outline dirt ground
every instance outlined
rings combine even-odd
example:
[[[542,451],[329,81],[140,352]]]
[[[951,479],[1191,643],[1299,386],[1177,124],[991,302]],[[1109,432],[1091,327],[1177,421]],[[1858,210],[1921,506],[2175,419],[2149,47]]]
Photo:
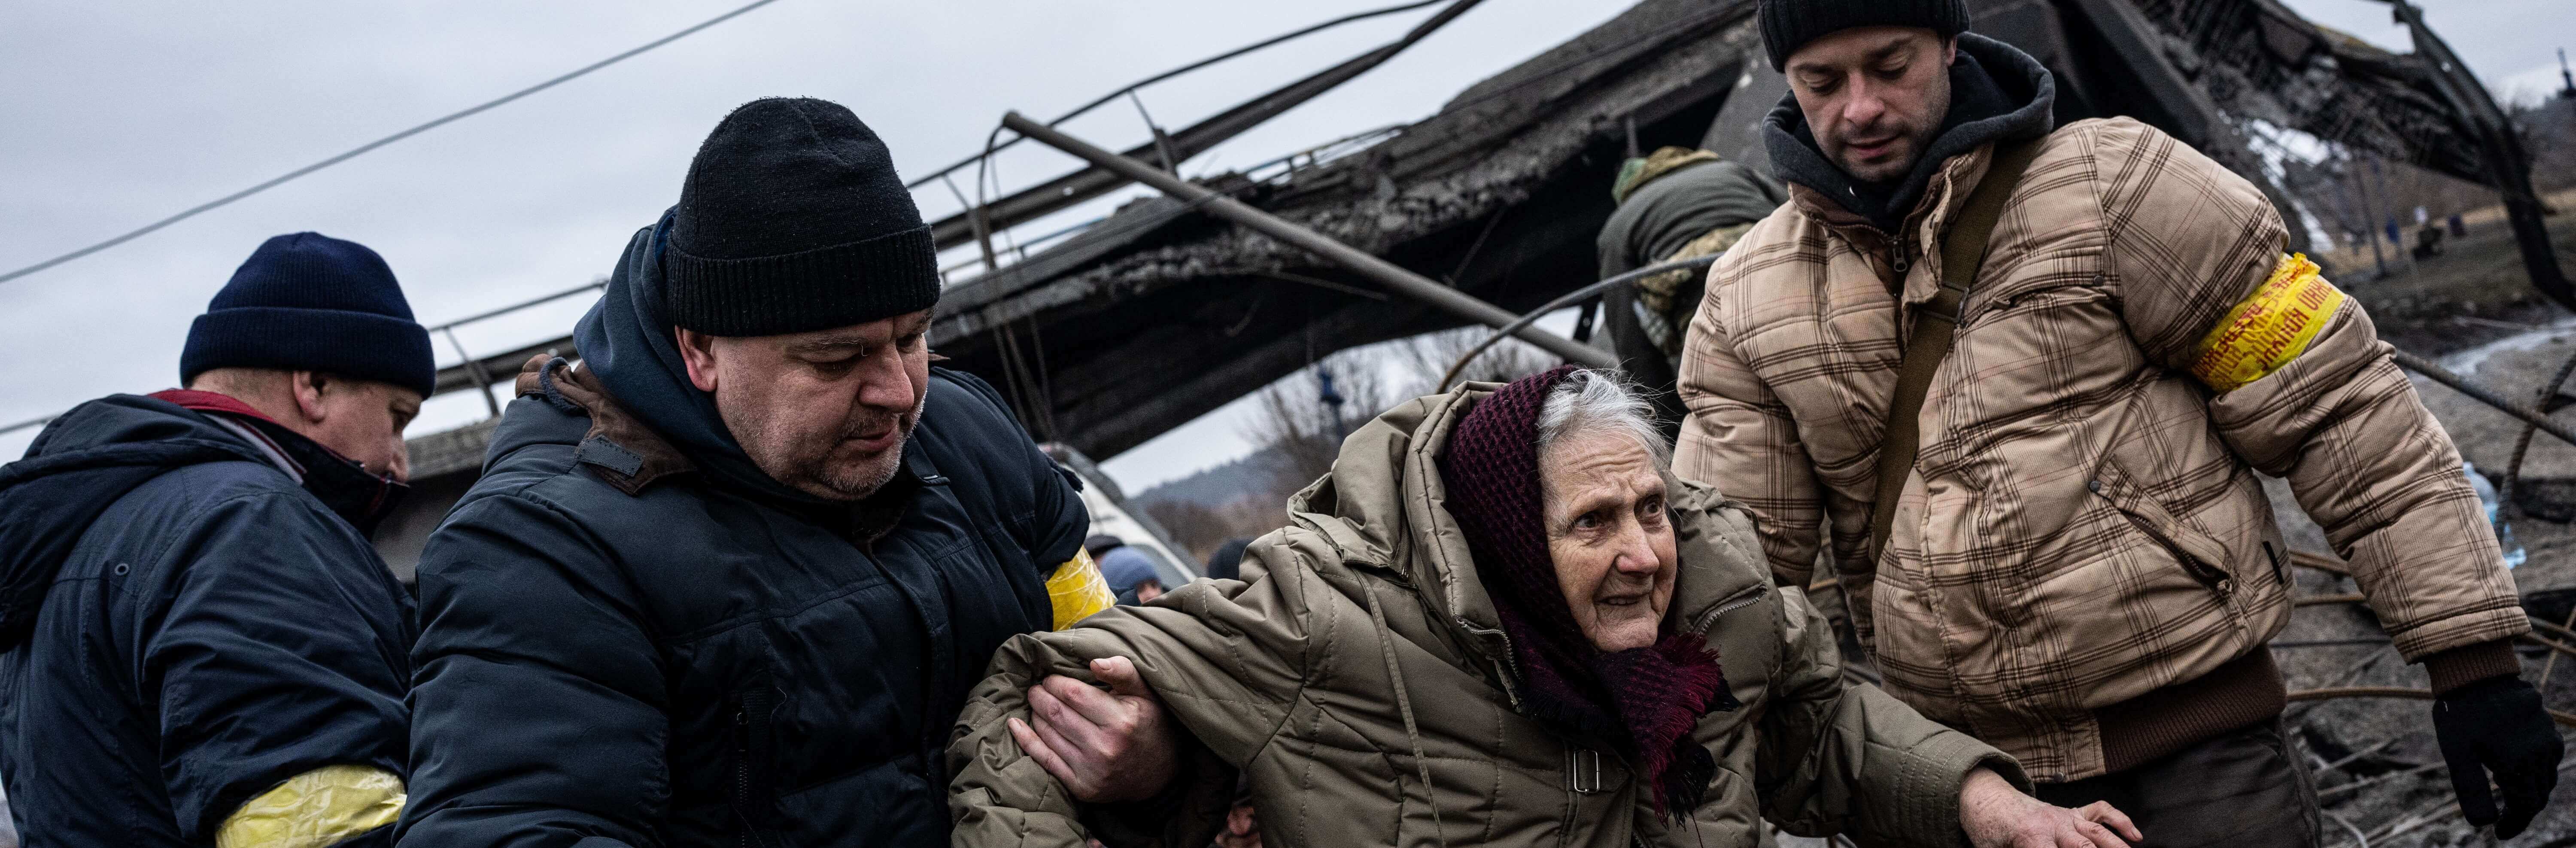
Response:
[[[2348,288],[2370,308],[2389,342],[2429,357],[2509,397],[2535,399],[2543,386],[2576,355],[2576,317],[2533,292],[2511,241],[2499,225],[2455,243],[2447,254]],[[2315,767],[2327,814],[2326,845],[2351,844],[2362,834],[2372,846],[2448,846],[2486,843],[2460,819],[2430,731],[2427,702],[2395,699],[2345,699],[2294,706],[2290,718]],[[2539,433],[2525,455],[2514,501],[2506,522],[2528,558],[2513,572],[2528,609],[2563,624],[2576,577],[2576,502],[2576,448]],[[2340,686],[2426,686],[2423,671],[2398,659],[2367,609],[2350,603],[2301,607],[2273,647],[2295,690]],[[2490,481],[2501,484],[2525,425],[2446,387],[2417,377],[2417,389],[2467,459]],[[2521,648],[2527,678],[2545,682],[2544,698],[2554,710],[2576,713],[2576,655],[2554,661],[2541,645]],[[2532,831],[2506,844],[2576,846],[2576,781],[2565,781]],[[2297,508],[2286,485],[2272,480],[2275,507],[2296,548],[2328,553],[2322,534]],[[2349,579],[2301,568],[2300,594],[2318,596],[2359,591]],[[2576,257],[2576,217],[2559,216],[2550,227],[2561,257]]]

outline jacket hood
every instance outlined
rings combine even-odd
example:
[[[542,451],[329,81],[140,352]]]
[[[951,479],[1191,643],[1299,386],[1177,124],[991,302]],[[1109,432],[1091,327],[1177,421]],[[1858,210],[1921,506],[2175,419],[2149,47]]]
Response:
[[[1290,497],[1286,508],[1293,521],[1326,537],[1344,564],[1389,570],[1411,585],[1437,617],[1488,657],[1503,662],[1510,654],[1496,607],[1477,571],[1463,530],[1447,511],[1445,487],[1437,463],[1460,419],[1504,384],[1472,382],[1451,393],[1422,397],[1395,407],[1355,431],[1346,439],[1330,474]],[[1674,522],[1681,564],[1666,626],[1702,621],[1704,613],[1749,587],[1693,577],[1726,554],[1713,546],[1727,544],[1704,523],[1685,517]],[[1665,473],[1670,501],[1678,514],[1729,504],[1716,491]]]
[[[689,380],[673,334],[675,325],[667,316],[663,261],[673,217],[668,211],[657,224],[637,231],[624,251],[599,302],[577,323],[574,340],[585,364],[619,406],[718,480],[764,497],[807,506],[831,506],[830,502],[776,481],[753,463],[723,423],[711,394],[697,389]]]
[[[2029,55],[2002,42],[1971,32],[1958,36],[1958,58],[1949,70],[1953,103],[1939,133],[1903,180],[1890,183],[1858,182],[1822,153],[1792,91],[1765,118],[1764,139],[1766,149],[1783,180],[1813,189],[1884,230],[1894,232],[1921,201],[1931,180],[1948,160],[1995,142],[2040,137],[2053,128],[2054,82],[2048,71]]]
[[[115,395],[80,405],[45,427],[21,460],[0,467],[0,650],[14,649],[29,634],[48,588],[88,527],[103,512],[129,492],[169,469],[211,462],[242,460],[268,465],[268,460],[254,447],[203,416],[168,402],[134,395]]]

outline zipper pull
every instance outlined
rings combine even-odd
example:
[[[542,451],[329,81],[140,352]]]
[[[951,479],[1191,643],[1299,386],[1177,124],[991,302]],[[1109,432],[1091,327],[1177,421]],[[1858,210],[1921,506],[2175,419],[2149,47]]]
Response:
[[[1893,271],[1901,277],[1907,273],[1910,266],[1908,248],[1901,242],[1896,248],[1892,263]]]

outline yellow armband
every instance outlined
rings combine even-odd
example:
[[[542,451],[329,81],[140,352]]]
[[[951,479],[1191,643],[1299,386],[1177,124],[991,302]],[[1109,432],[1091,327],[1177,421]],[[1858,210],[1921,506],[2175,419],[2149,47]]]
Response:
[[[2301,354],[2347,297],[2319,275],[2319,267],[2302,254],[2284,255],[2268,279],[2236,306],[2202,341],[2190,373],[2217,392],[2231,391],[2274,372]]]
[[[296,776],[248,802],[226,820],[216,837],[217,848],[325,848],[395,822],[406,801],[406,790],[401,778],[381,768],[343,764],[322,767]]]
[[[1053,608],[1053,630],[1062,630],[1089,616],[1115,605],[1115,597],[1109,590],[1102,573],[1087,552],[1078,550],[1073,558],[1060,565],[1046,582]]]

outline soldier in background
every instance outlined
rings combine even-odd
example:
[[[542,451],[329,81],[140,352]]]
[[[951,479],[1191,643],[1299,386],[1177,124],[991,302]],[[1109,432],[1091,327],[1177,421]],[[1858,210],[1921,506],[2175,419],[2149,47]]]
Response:
[[[1786,201],[1785,189],[1755,169],[1705,150],[1664,147],[1644,157],[1626,159],[1611,190],[1617,207],[1596,240],[1602,279],[1659,263],[1702,257],[1726,251],[1753,225]],[[1633,297],[1604,298],[1614,308],[1627,307],[1644,337],[1662,357],[1660,362],[1630,364],[1665,369],[1665,379],[1677,370],[1685,329],[1703,294],[1706,270],[1677,270],[1638,280]],[[1651,374],[1643,374],[1644,382],[1661,383]]]

